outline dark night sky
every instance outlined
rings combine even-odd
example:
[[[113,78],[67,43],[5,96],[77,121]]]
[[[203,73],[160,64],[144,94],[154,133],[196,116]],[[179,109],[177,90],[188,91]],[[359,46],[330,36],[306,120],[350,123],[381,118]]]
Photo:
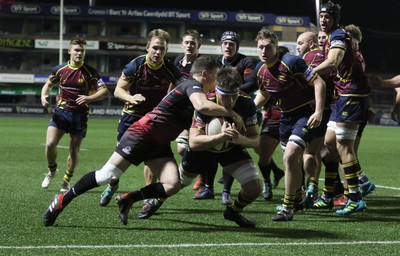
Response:
[[[354,24],[359,25],[363,33],[363,41],[360,46],[366,60],[368,72],[391,73],[395,74],[400,73],[400,62],[396,61],[399,54],[400,30],[399,9],[395,8],[398,4],[398,0],[338,0],[334,1],[342,6],[341,13],[341,25]],[[163,8],[195,9],[210,10],[233,11],[272,13],[280,15],[309,16],[314,24],[316,23],[315,0],[265,0],[261,1],[251,0],[199,0],[195,1],[191,0],[152,0],[148,1],[126,0],[93,0],[97,6],[125,6],[154,8],[158,7]],[[0,2],[15,2],[57,4],[61,0],[34,0],[26,1],[0,0]],[[89,0],[64,0],[64,5],[73,4],[78,4],[80,5],[89,4]]]

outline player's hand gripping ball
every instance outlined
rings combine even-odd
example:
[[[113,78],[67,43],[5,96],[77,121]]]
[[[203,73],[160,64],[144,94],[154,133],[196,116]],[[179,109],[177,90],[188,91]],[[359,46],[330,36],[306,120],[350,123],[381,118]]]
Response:
[[[211,119],[209,123],[206,124],[205,131],[207,135],[214,135],[218,134],[222,132],[222,127],[224,123],[225,120],[223,118],[219,117],[215,117]],[[233,145],[233,144],[228,141],[225,141],[213,147],[210,151],[214,151],[221,152],[229,150]]]

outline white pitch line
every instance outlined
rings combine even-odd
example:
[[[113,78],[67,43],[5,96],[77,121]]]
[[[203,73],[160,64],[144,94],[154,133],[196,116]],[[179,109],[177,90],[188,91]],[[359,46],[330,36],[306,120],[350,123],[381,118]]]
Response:
[[[376,187],[381,188],[395,190],[400,190],[400,188],[396,187],[385,186],[381,185],[376,185]],[[322,178],[320,178],[319,181],[324,181],[324,179]]]
[[[324,245],[322,246],[331,245],[365,245],[370,244],[381,245],[396,244],[400,244],[400,241],[351,241],[349,242],[316,242],[302,243],[298,242],[280,243],[234,243],[212,244],[157,244],[146,244],[117,245],[64,245],[66,246],[59,245],[37,246],[0,246],[0,249],[88,249],[111,248],[158,248],[197,247],[214,247],[237,246],[313,246]]]
[[[400,188],[394,187],[384,186],[380,185],[376,185],[376,187],[381,188],[395,190],[400,190]]]

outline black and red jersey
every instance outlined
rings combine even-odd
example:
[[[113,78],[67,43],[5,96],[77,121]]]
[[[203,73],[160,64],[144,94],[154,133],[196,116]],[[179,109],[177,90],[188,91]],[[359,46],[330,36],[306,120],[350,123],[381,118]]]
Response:
[[[177,80],[180,79],[181,75],[180,71],[170,61],[166,60],[159,66],[150,65],[146,59],[147,55],[141,55],[134,59],[124,67],[120,78],[131,84],[130,90],[129,91],[131,95],[138,94],[142,94],[146,100],[139,104],[133,104],[126,102],[124,106],[123,112],[137,116],[143,116],[154,108],[168,92],[168,89],[171,83],[176,84]]]

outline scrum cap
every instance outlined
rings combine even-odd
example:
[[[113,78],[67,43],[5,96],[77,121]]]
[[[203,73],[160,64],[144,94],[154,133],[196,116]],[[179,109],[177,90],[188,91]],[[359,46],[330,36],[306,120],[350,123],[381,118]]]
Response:
[[[321,5],[320,9],[320,13],[326,13],[330,14],[337,23],[339,22],[340,16],[340,6],[336,4],[333,4],[330,0],[328,3],[324,4]]]
[[[240,38],[238,34],[236,32],[232,31],[226,31],[222,34],[221,39],[221,43],[225,41],[225,40],[229,40],[234,41],[237,45],[238,47],[240,43]]]

